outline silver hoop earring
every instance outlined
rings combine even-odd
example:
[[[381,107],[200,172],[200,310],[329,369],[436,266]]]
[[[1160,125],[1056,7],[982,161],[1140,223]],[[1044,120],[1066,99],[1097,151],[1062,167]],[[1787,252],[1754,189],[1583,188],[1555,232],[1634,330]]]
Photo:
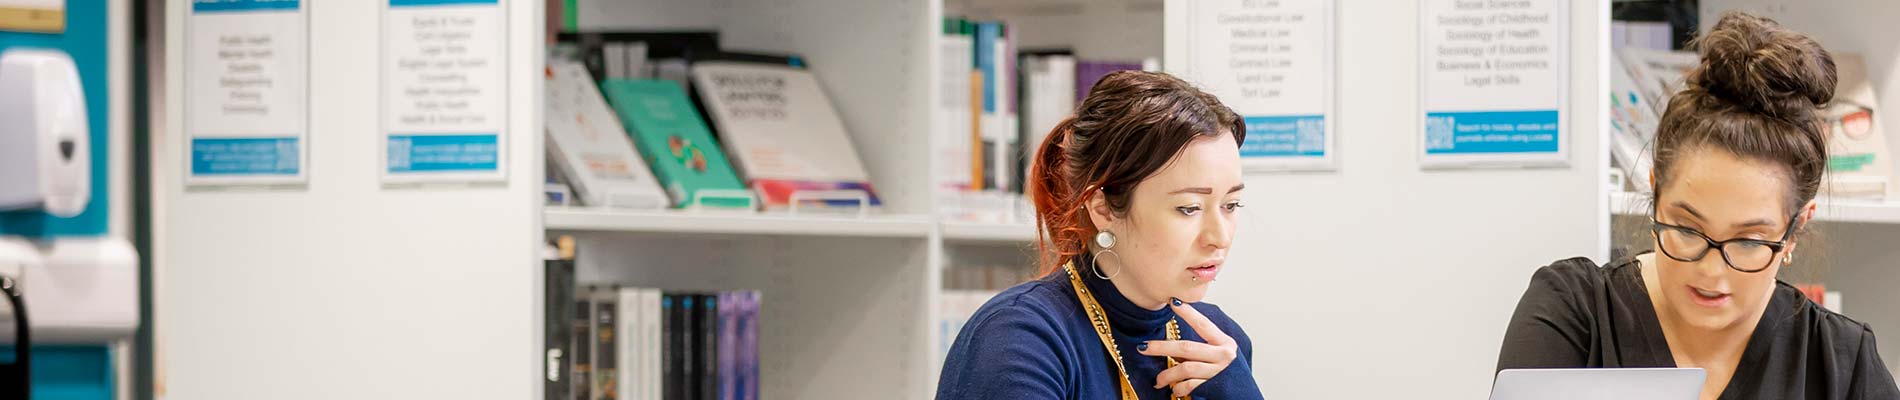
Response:
[[[1118,267],[1115,273],[1103,275],[1102,268],[1104,255],[1114,255],[1118,266],[1121,262],[1119,254],[1112,250],[1104,249],[1094,253],[1095,258],[1092,270],[1097,277],[1104,280],[1109,280],[1118,275],[1126,267]]]
[[[1094,238],[1095,244],[1102,250],[1095,252],[1094,273],[1099,279],[1108,280],[1119,275],[1123,267],[1118,267],[1117,271],[1113,274],[1104,274],[1102,271],[1102,260],[1105,254],[1115,256],[1117,265],[1120,265],[1121,261],[1118,254],[1112,250],[1117,243],[1116,236],[1110,231],[1104,230],[1098,232]]]

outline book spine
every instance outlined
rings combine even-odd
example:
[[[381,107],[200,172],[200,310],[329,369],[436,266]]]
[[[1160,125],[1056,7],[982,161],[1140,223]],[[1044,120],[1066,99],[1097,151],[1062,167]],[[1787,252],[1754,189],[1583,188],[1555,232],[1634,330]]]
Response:
[[[761,293],[756,291],[750,292],[747,302],[749,323],[746,342],[748,358],[747,373],[749,378],[746,400],[757,400],[761,395],[760,389],[761,379],[760,370],[759,331],[761,327],[760,310]]]
[[[663,396],[664,377],[663,372],[663,322],[664,316],[662,304],[662,295],[658,289],[646,289],[644,295],[648,312],[644,314],[645,323],[644,330],[649,333],[646,338],[644,360],[646,380],[646,394],[643,398],[647,400],[661,400]]]
[[[663,397],[667,400],[684,400],[683,392],[684,386],[680,385],[682,358],[681,350],[685,344],[681,334],[683,330],[682,306],[683,300],[680,296],[672,294],[665,294],[663,300],[665,319],[662,327],[666,340],[663,347]]]
[[[616,346],[616,398],[622,400],[636,399],[639,385],[638,372],[641,367],[637,361],[639,354],[638,343],[643,332],[638,329],[639,315],[642,310],[637,288],[622,288],[617,291],[618,314],[615,319]]]
[[[576,295],[574,316],[570,342],[573,346],[573,367],[569,375],[572,384],[570,393],[573,400],[592,400],[591,376],[593,372],[592,361],[592,342],[591,338],[592,328],[592,301],[584,291],[577,291]]]
[[[723,292],[719,294],[718,309],[718,347],[717,351],[718,363],[717,377],[718,381],[718,400],[735,400],[736,388],[736,372],[737,336],[735,330],[736,326],[737,292]]]
[[[546,344],[544,398],[551,400],[571,399],[573,354],[572,346],[574,323],[573,265],[571,260],[556,259],[546,261],[545,265],[544,318],[545,327],[544,338]]]
[[[595,304],[596,314],[594,327],[595,351],[594,364],[595,376],[593,380],[595,398],[601,400],[618,400],[616,371],[618,364],[616,325],[617,307],[615,291],[609,290],[601,293]]]
[[[701,295],[700,329],[699,352],[700,379],[696,382],[700,387],[700,399],[707,400],[713,400],[717,398],[717,308],[719,304],[715,295]]]

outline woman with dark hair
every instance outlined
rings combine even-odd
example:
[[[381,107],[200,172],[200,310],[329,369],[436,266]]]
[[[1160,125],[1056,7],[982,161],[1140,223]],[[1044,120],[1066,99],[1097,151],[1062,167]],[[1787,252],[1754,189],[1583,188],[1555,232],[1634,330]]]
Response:
[[[1891,374],[1879,357],[1870,327],[1815,305],[1797,289],[1776,279],[1781,269],[1798,267],[1797,244],[1816,207],[1815,199],[1826,169],[1827,127],[1817,112],[1831,100],[1836,85],[1835,62],[1817,42],[1768,19],[1730,12],[1697,42],[1702,64],[1686,75],[1686,89],[1670,98],[1656,135],[1651,226],[1657,250],[1599,267],[1583,258],[1564,260],[1537,270],[1507,329],[1497,369],[1585,367],[1695,367],[1708,371],[1701,398],[1826,399],[1900,399]]]
[[[1198,398],[1262,398],[1251,372],[1251,342],[1243,330],[1214,305],[1199,302],[1219,273],[1232,239],[1243,186],[1238,146],[1246,135],[1241,119],[1214,97],[1168,74],[1129,71],[1113,73],[1094,85],[1073,116],[1059,124],[1043,142],[1033,164],[1030,191],[1042,237],[1039,243],[1042,278],[1007,289],[980,308],[957,337],[943,365],[938,399],[1152,399],[1193,395]]]

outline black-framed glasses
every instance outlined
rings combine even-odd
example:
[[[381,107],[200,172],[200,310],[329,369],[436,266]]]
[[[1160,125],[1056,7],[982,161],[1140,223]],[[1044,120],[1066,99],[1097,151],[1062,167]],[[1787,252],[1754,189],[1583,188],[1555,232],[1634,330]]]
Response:
[[[1693,262],[1702,260],[1711,249],[1716,249],[1730,268],[1747,273],[1759,272],[1773,265],[1776,255],[1783,249],[1795,230],[1800,212],[1789,217],[1788,226],[1779,240],[1774,241],[1740,238],[1717,241],[1694,229],[1665,223],[1652,218],[1652,231],[1658,242],[1658,247],[1663,254],[1674,260],[1685,262]]]

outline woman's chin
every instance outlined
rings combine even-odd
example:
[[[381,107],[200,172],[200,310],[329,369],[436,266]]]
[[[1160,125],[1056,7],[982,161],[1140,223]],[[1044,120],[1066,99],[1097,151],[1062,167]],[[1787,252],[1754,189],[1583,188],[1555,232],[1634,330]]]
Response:
[[[1695,305],[1690,305],[1677,310],[1682,322],[1689,326],[1699,330],[1714,331],[1724,330],[1734,326],[1739,318],[1733,310],[1728,308],[1713,309]]]
[[[1199,283],[1183,290],[1175,297],[1185,302],[1191,303],[1195,303],[1203,301],[1207,295],[1209,287],[1208,283]]]

